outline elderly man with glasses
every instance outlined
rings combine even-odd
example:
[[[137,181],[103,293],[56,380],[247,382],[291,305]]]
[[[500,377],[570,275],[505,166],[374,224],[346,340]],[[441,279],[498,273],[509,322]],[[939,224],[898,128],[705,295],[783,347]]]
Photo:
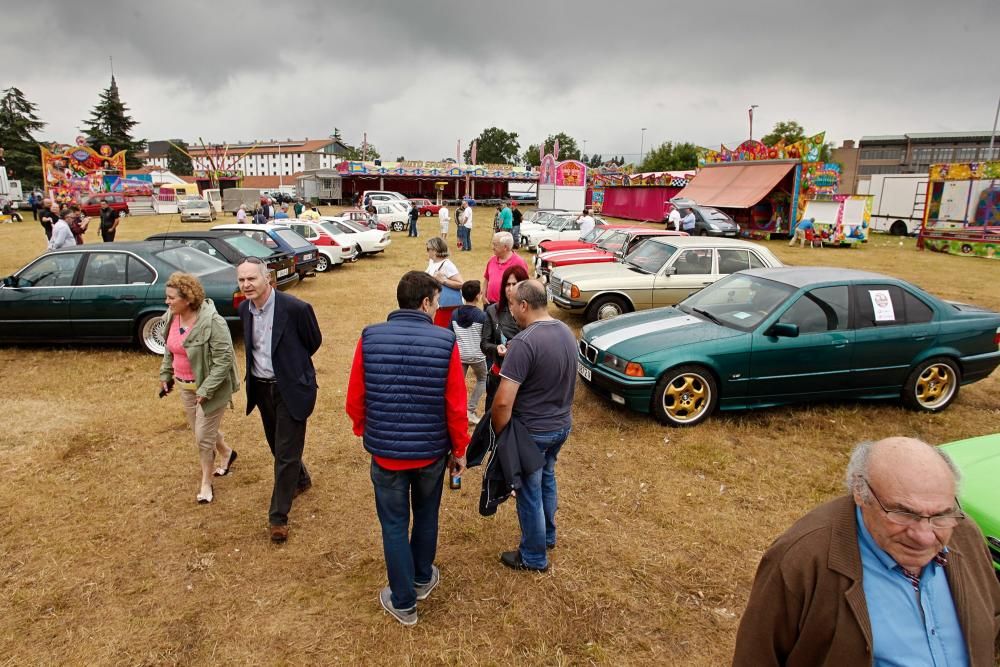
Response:
[[[849,494],[826,503],[803,517],[769,547],[760,564],[737,636],[733,665],[994,665],[1000,628],[1000,589],[981,532],[963,515],[955,496],[960,475],[945,453],[917,439],[897,437],[856,446],[845,475]]]

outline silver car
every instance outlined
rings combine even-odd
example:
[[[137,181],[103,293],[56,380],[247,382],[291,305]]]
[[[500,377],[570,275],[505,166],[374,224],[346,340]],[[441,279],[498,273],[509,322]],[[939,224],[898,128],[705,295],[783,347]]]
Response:
[[[687,236],[673,236],[646,240],[620,262],[574,265],[553,269],[547,290],[554,305],[570,312],[583,314],[588,321],[608,319],[626,312],[675,305],[687,297],[727,275],[745,269],[782,266],[781,262],[766,248],[752,242],[735,239]]]

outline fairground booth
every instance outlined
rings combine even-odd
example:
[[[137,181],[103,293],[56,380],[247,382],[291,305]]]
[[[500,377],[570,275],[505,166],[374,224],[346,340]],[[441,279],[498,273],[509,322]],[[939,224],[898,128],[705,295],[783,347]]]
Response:
[[[745,141],[733,151],[721,145],[720,150],[702,149],[699,155],[699,171],[676,196],[723,210],[739,224],[742,235],[751,238],[770,238],[772,234],[786,237],[790,228],[789,222],[802,219],[808,201],[825,202],[822,206],[813,206],[816,230],[822,241],[832,243],[849,243],[866,239],[871,207],[858,206],[851,198],[838,195],[840,165],[819,162],[819,154],[824,142],[825,132],[791,144],[780,143],[769,147],[758,141]],[[824,214],[818,218],[815,213],[820,211]]]
[[[924,219],[918,237],[918,248],[954,254],[1000,259],[1000,172],[1000,162],[980,162],[976,163],[939,164],[930,166]]]
[[[694,175],[693,171],[673,171],[632,173],[613,163],[606,164],[590,170],[588,180],[588,202],[596,213],[625,219],[660,222],[666,218],[671,208],[669,200],[676,197]]]
[[[336,170],[341,180],[342,198],[351,202],[367,190],[386,190],[398,192],[408,197],[437,199],[439,191],[443,200],[457,200],[467,197],[480,200],[498,200],[508,197],[508,184],[512,182],[538,182],[539,173],[529,168],[503,164],[470,165],[447,162],[408,161],[400,162],[376,161],[372,162],[346,161],[337,165]]]
[[[122,191],[125,184],[125,150],[112,154],[111,148],[106,145],[100,147],[99,151],[95,151],[87,145],[85,136],[78,136],[75,146],[56,144],[41,147],[41,157],[44,191],[48,197],[60,203],[67,203],[83,200],[93,195],[105,192]]]

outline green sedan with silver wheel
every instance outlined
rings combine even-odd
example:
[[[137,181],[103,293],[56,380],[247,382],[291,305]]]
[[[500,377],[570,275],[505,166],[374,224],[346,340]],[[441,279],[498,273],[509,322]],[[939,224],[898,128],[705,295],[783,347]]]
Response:
[[[960,386],[988,377],[1000,363],[1000,313],[970,305],[943,301],[906,282],[876,273],[817,267],[742,270],[726,277],[671,307],[626,314],[583,326],[579,342],[578,372],[586,384],[599,394],[639,412],[652,414],[665,425],[682,426],[698,424],[717,410],[744,410],[811,400],[852,399],[900,399],[911,409],[934,412],[947,408],[958,397]]]

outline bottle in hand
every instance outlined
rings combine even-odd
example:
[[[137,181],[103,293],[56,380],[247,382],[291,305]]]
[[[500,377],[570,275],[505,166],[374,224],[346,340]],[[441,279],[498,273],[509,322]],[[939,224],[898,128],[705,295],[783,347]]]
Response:
[[[449,479],[449,488],[455,490],[461,489],[461,475],[450,474]]]

